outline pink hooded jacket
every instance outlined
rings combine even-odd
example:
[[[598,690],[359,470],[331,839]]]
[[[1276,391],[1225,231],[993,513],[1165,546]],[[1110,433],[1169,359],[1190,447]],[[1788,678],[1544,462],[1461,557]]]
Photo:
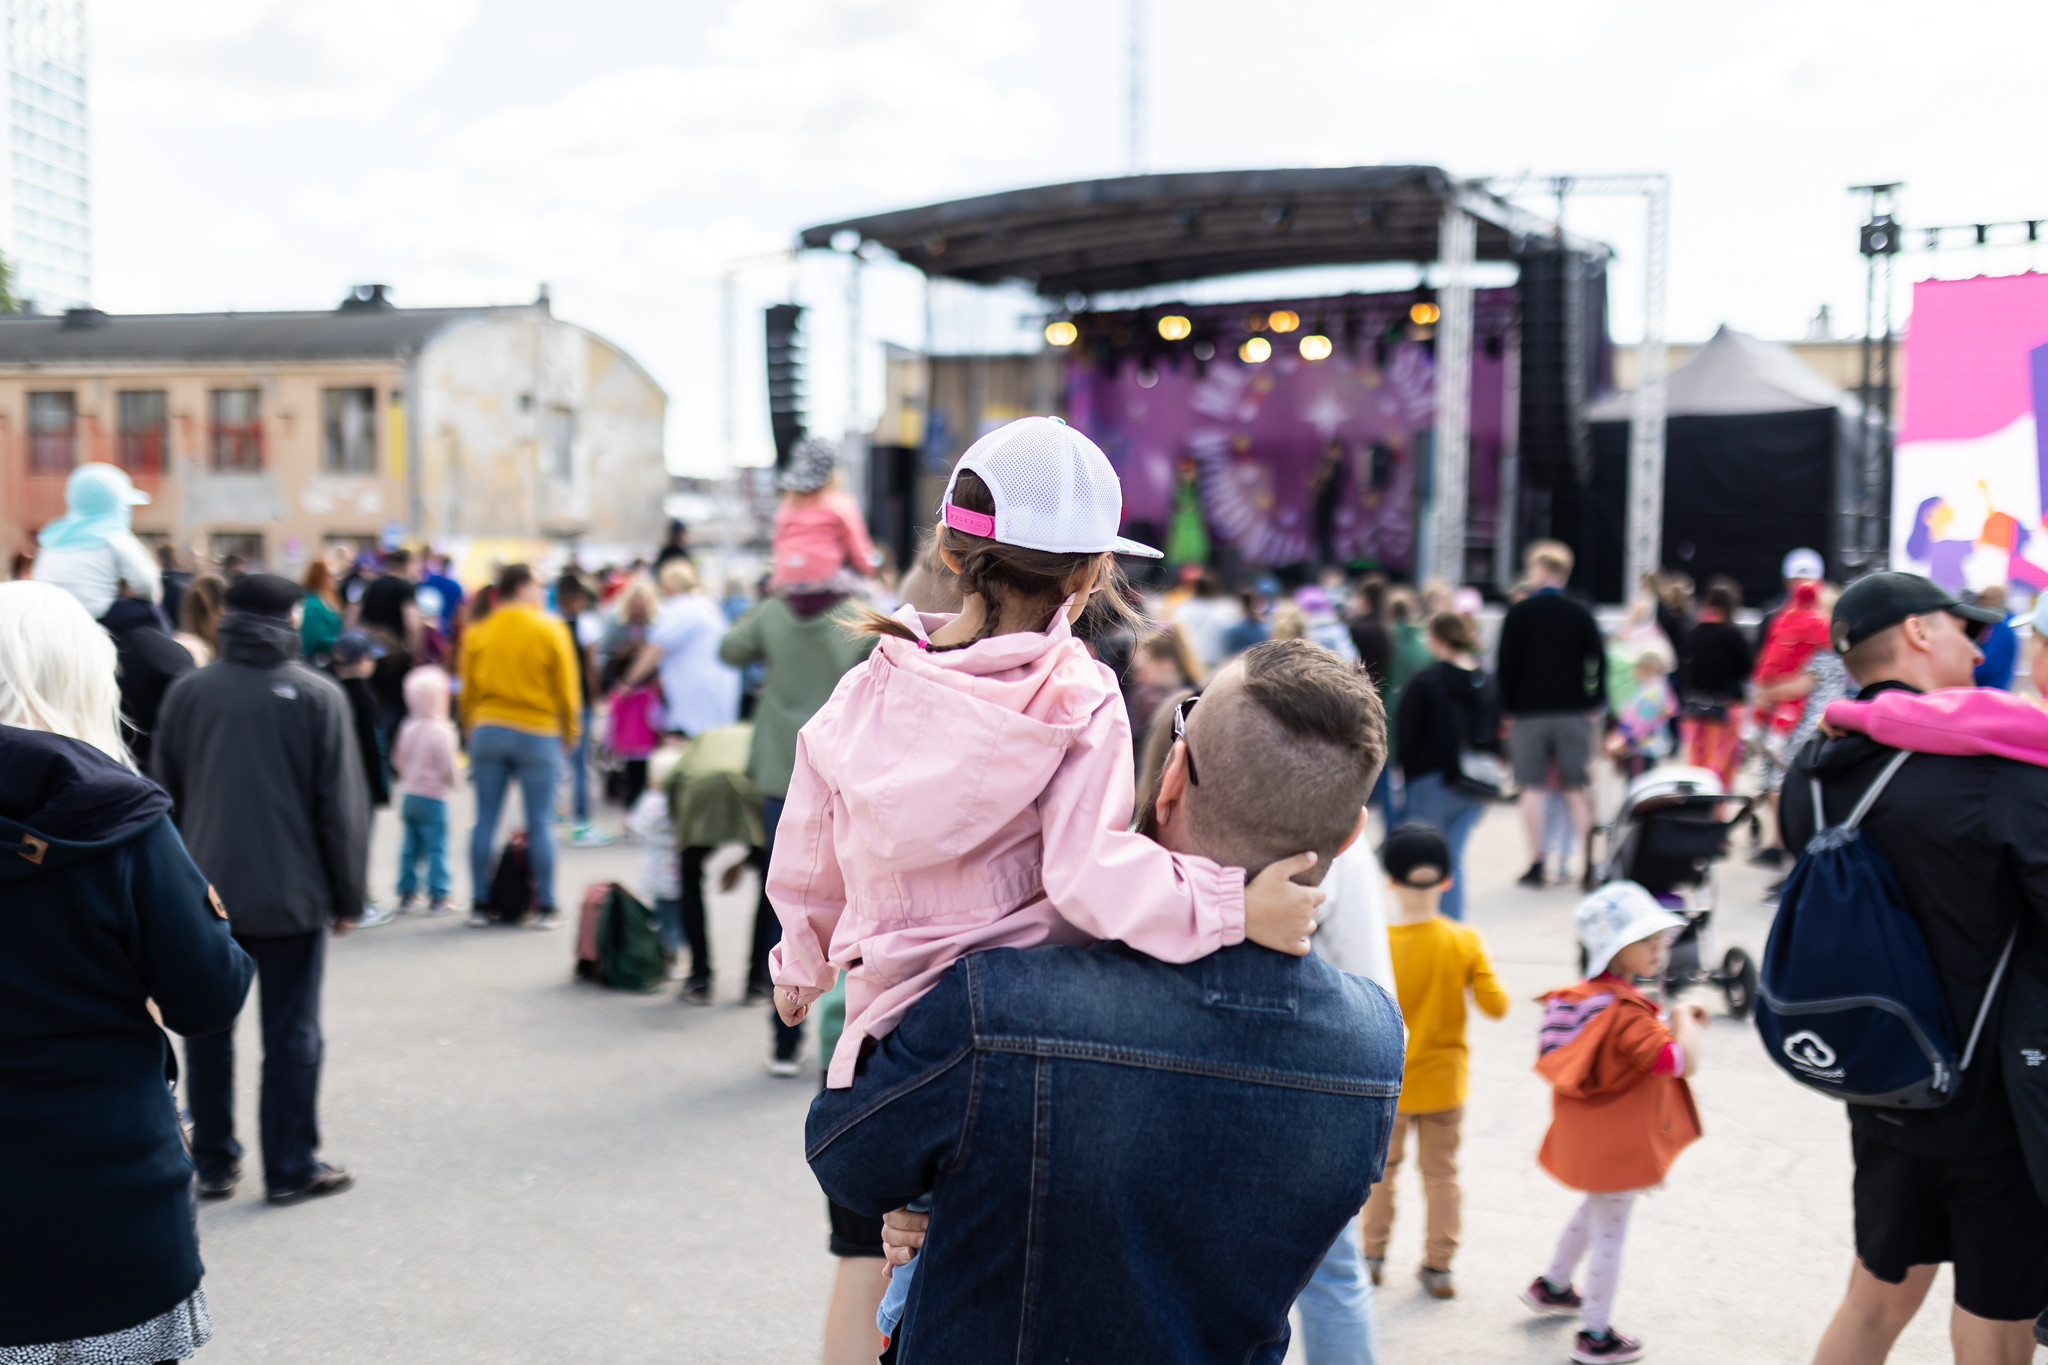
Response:
[[[408,794],[446,800],[457,784],[457,730],[450,716],[450,684],[447,672],[429,664],[410,670],[401,684],[409,713],[394,737],[390,756],[392,767]]]
[[[1864,734],[1889,747],[1917,752],[1956,755],[1992,755],[2048,767],[2048,713],[2030,701],[2004,690],[1972,687],[1939,690],[1925,695],[1903,690],[1884,691],[1868,701],[1841,700],[1831,703],[1824,712],[1824,723],[1832,729]]]
[[[849,1088],[864,1040],[884,1036],[961,955],[980,949],[1119,940],[1162,961],[1190,962],[1245,938],[1244,872],[1167,849],[1127,829],[1134,804],[1131,732],[1114,676],[1073,637],[1062,612],[1046,632],[997,635],[964,649],[933,653],[911,641],[885,636],[867,662],[849,673],[799,735],[796,766],[776,836],[766,888],[784,929],[770,960],[771,978],[807,1005],[848,971],[846,1025],[827,1074],[830,1088]],[[896,617],[925,637],[950,619],[905,608]]]

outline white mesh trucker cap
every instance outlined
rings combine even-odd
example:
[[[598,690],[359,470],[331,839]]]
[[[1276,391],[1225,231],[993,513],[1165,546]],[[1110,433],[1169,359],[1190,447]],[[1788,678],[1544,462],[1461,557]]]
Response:
[[[947,526],[1008,545],[1055,553],[1116,553],[1162,559],[1161,550],[1118,536],[1123,509],[1121,484],[1105,453],[1091,440],[1056,417],[1032,416],[1012,421],[975,441],[956,463],[942,500],[942,517]],[[973,470],[988,487],[996,508],[993,517],[955,506],[951,498],[960,471]]]

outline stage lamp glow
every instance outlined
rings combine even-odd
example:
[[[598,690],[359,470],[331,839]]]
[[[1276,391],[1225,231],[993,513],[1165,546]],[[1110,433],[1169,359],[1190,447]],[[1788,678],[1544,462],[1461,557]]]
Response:
[[[1071,346],[1078,338],[1078,328],[1070,321],[1060,320],[1049,323],[1044,330],[1045,340],[1051,345],[1057,347]]]
[[[1305,360],[1318,361],[1327,359],[1333,352],[1332,342],[1328,337],[1318,334],[1303,335],[1298,344],[1300,354]]]
[[[1245,363],[1254,364],[1263,363],[1271,356],[1272,344],[1263,337],[1254,336],[1242,343],[1238,350],[1239,359]]]
[[[1417,325],[1432,325],[1441,320],[1441,309],[1433,302],[1419,302],[1411,306],[1409,313],[1410,320]]]
[[[1160,318],[1157,324],[1157,330],[1160,337],[1169,342],[1181,341],[1191,335],[1192,329],[1191,321],[1187,317],[1179,315],[1169,315]]]
[[[1300,324],[1300,318],[1295,312],[1287,310],[1277,310],[1269,315],[1268,324],[1273,332],[1280,333],[1293,332]]]

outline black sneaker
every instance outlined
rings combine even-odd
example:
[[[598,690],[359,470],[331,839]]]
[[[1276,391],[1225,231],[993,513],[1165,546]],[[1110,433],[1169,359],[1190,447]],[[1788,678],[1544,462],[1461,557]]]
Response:
[[[1541,889],[1547,886],[1548,881],[1543,861],[1536,861],[1517,881],[1517,885],[1533,889]]]
[[[1578,1315],[1582,1307],[1582,1297],[1568,1284],[1560,1288],[1554,1287],[1540,1275],[1521,1294],[1521,1301],[1533,1311],[1544,1316],[1570,1317]]]
[[[1597,1334],[1582,1329],[1576,1334],[1569,1358],[1578,1365],[1607,1365],[1611,1362],[1632,1362],[1641,1359],[1644,1353],[1642,1344],[1639,1340],[1612,1330]]]
[[[678,1000],[689,1005],[707,1006],[712,1003],[712,981],[710,977],[693,977],[685,980],[679,992]]]
[[[203,1200],[217,1200],[231,1197],[236,1189],[242,1174],[240,1166],[236,1165],[228,1169],[222,1176],[210,1179],[202,1175],[197,1177],[195,1183],[197,1197]]]
[[[314,1178],[305,1185],[293,1190],[272,1192],[267,1195],[267,1202],[276,1205],[285,1205],[342,1192],[353,1186],[354,1176],[343,1168],[322,1162]]]

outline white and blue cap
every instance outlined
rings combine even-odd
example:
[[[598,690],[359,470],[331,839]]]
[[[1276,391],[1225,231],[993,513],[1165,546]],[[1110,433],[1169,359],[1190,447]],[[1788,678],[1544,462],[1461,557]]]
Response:
[[[1597,889],[1578,906],[1575,917],[1578,937],[1587,954],[1586,976],[1590,978],[1599,975],[1623,947],[1655,934],[1684,928],[1685,920],[1662,906],[1643,886],[1631,881],[1613,881]]]
[[[957,460],[942,499],[941,516],[947,527],[1021,548],[1067,554],[1108,552],[1162,559],[1161,550],[1119,536],[1123,502],[1120,482],[1106,455],[1093,441],[1057,417],[1035,416],[1017,419],[979,438]],[[960,472],[971,470],[987,485],[996,509],[992,516],[953,505],[953,491]]]

